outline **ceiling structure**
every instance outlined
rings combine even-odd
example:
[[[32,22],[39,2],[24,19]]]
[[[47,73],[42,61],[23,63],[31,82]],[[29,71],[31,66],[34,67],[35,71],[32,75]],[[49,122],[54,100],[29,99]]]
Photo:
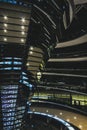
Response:
[[[80,1],[75,1],[75,3],[74,7],[72,2],[68,11],[69,11],[67,18],[67,20],[69,19],[69,23],[67,26],[68,21],[66,21],[64,21],[66,19],[63,11],[63,15],[62,20],[63,20],[63,24],[62,25],[60,24],[62,27],[61,32],[59,27],[56,29],[60,31],[57,33],[57,37],[55,41],[56,42],[55,44],[50,51],[48,59],[44,68],[44,71],[42,68],[41,73],[42,76],[38,86],[37,86],[40,92],[44,92],[48,91],[49,94],[48,95],[53,92],[55,96],[56,101],[57,99],[57,94],[61,95],[59,94],[65,95],[66,93],[72,97],[72,102],[74,102],[74,100],[78,100],[81,104],[84,104],[80,102],[84,102],[87,103],[87,100],[85,99],[79,99],[74,98],[75,95],[79,95],[79,98],[82,94],[83,96],[83,98],[87,96],[87,55],[86,51],[87,45],[87,20],[85,19],[87,16],[87,6],[84,0],[83,3]],[[72,21],[71,19],[70,21],[70,16],[72,16]],[[72,6],[72,10],[70,9]],[[55,25],[58,26],[58,24]]]
[[[86,51],[87,45],[87,19],[85,19],[87,15],[87,6],[85,1],[78,3],[80,1],[64,0],[32,0],[34,1],[28,0],[10,0],[12,1],[6,0],[0,0],[0,49],[0,78],[1,76],[0,82],[1,86],[0,91],[1,96],[0,101],[1,102],[0,107],[2,109],[1,113],[1,117],[5,117],[3,121],[3,128],[7,127],[7,129],[14,127],[14,129],[19,128],[22,122],[23,114],[27,112],[27,108],[26,103],[28,99],[32,97],[34,87],[36,87],[36,83],[39,92],[43,91],[50,92],[54,94],[56,93],[56,98],[62,95],[61,99],[65,99],[69,100],[68,105],[72,105],[72,107],[76,105],[77,101],[79,105],[82,104],[82,110],[86,110],[87,101],[86,98],[76,99],[75,97],[76,95],[87,96],[87,55]],[[11,112],[7,109],[11,107],[12,111],[15,111],[14,118],[12,121],[14,120],[14,126],[12,126],[8,116]],[[15,122],[19,120],[18,111],[20,111],[21,117],[21,122]],[[69,96],[69,98],[64,98],[65,94]],[[10,94],[11,99],[10,101],[9,95]],[[83,108],[83,103],[85,104]],[[12,91],[13,95],[11,95]],[[3,113],[7,113],[6,115]],[[8,102],[8,104],[5,103]]]

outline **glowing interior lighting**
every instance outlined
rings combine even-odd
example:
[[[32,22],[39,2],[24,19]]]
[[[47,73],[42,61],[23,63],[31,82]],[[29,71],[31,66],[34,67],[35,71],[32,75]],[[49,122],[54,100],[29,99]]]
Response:
[[[4,41],[7,41],[7,38],[4,38]]]
[[[23,35],[26,33],[23,31],[20,33]]]
[[[82,125],[79,125],[79,128],[82,128]]]
[[[30,46],[30,50],[33,50],[35,48],[31,47]]]
[[[21,39],[21,42],[24,42],[24,39]]]
[[[21,29],[24,29],[26,27],[22,26],[21,25]]]
[[[22,22],[24,23],[25,22],[25,18],[22,18]]]
[[[28,63],[25,65],[29,66],[31,64]]]
[[[48,112],[48,110],[45,111]]]
[[[6,16],[4,16],[4,19],[7,20],[9,18]]]
[[[74,117],[75,121],[77,118],[75,115]]]
[[[4,26],[7,27],[7,24],[5,22]]]
[[[33,54],[33,52],[31,51],[28,53]]]
[[[7,31],[8,30],[4,29],[4,32],[7,33]]]
[[[70,119],[65,120],[68,122],[70,122]]]
[[[60,116],[61,115],[64,113],[60,112]]]

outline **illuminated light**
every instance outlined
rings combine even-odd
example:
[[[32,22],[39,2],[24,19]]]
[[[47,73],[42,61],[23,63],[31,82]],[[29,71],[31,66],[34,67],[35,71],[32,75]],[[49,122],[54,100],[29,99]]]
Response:
[[[4,41],[7,41],[7,38],[4,38]]]
[[[22,22],[24,23],[25,22],[25,18],[22,18]]]
[[[31,46],[30,49],[31,50],[35,49]]]
[[[4,16],[4,19],[7,20],[9,18],[6,16]]]
[[[58,114],[63,115],[63,113],[61,112]]]
[[[75,115],[74,117],[75,121],[77,118]]]
[[[7,27],[7,24],[5,22],[4,26]]]
[[[48,112],[48,110],[45,111]]]
[[[82,128],[82,125],[79,125],[79,128]]]
[[[29,66],[31,64],[28,63],[25,65]]]
[[[23,31],[20,33],[23,35],[26,33]]]
[[[21,39],[21,42],[24,42],[24,39]]]
[[[8,30],[4,29],[4,32],[7,33],[7,31]]]
[[[33,54],[33,52],[31,51],[28,53]]]
[[[26,27],[22,26],[21,25],[21,29],[24,29]]]
[[[70,122],[70,119],[65,120],[68,122]]]

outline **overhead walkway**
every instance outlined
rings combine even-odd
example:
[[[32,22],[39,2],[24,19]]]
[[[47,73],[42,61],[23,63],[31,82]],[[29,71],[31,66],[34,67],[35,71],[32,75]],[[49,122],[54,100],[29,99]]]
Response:
[[[76,62],[83,61],[87,61],[87,57],[81,57],[77,58],[55,58],[57,59],[53,58],[48,60],[48,62]]]
[[[55,48],[64,48],[78,45],[82,44],[86,44],[87,42],[87,34],[86,34],[82,36],[73,40],[68,41],[64,42],[58,43]]]
[[[87,0],[74,0],[75,5],[86,4],[87,2]]]

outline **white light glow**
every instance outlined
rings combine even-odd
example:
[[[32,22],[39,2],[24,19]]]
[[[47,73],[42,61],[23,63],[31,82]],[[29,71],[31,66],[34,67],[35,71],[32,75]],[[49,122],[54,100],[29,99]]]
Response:
[[[4,29],[4,32],[7,33],[7,31],[8,30]]]
[[[25,29],[25,27],[23,26],[21,26],[21,29]]]
[[[48,110],[45,111],[48,112]]]
[[[6,16],[4,16],[4,19],[7,20],[9,18]]]
[[[7,41],[7,38],[4,38],[4,41]]]
[[[82,128],[82,125],[79,125],[79,128]]]
[[[25,18],[22,18],[22,22],[24,23],[25,22]]]
[[[65,120],[68,122],[70,122],[70,119]]]
[[[7,24],[5,22],[4,26],[7,27]]]
[[[26,33],[23,31],[20,33],[23,35]]]
[[[75,115],[74,117],[75,121],[77,118]]]
[[[28,63],[25,65],[29,66],[31,64]]]
[[[21,39],[21,42],[24,42],[24,39]]]
[[[31,46],[30,49],[31,50],[35,49]]]
[[[60,116],[61,115],[64,113],[60,112]]]
[[[28,53],[33,54],[33,52],[31,51]]]

